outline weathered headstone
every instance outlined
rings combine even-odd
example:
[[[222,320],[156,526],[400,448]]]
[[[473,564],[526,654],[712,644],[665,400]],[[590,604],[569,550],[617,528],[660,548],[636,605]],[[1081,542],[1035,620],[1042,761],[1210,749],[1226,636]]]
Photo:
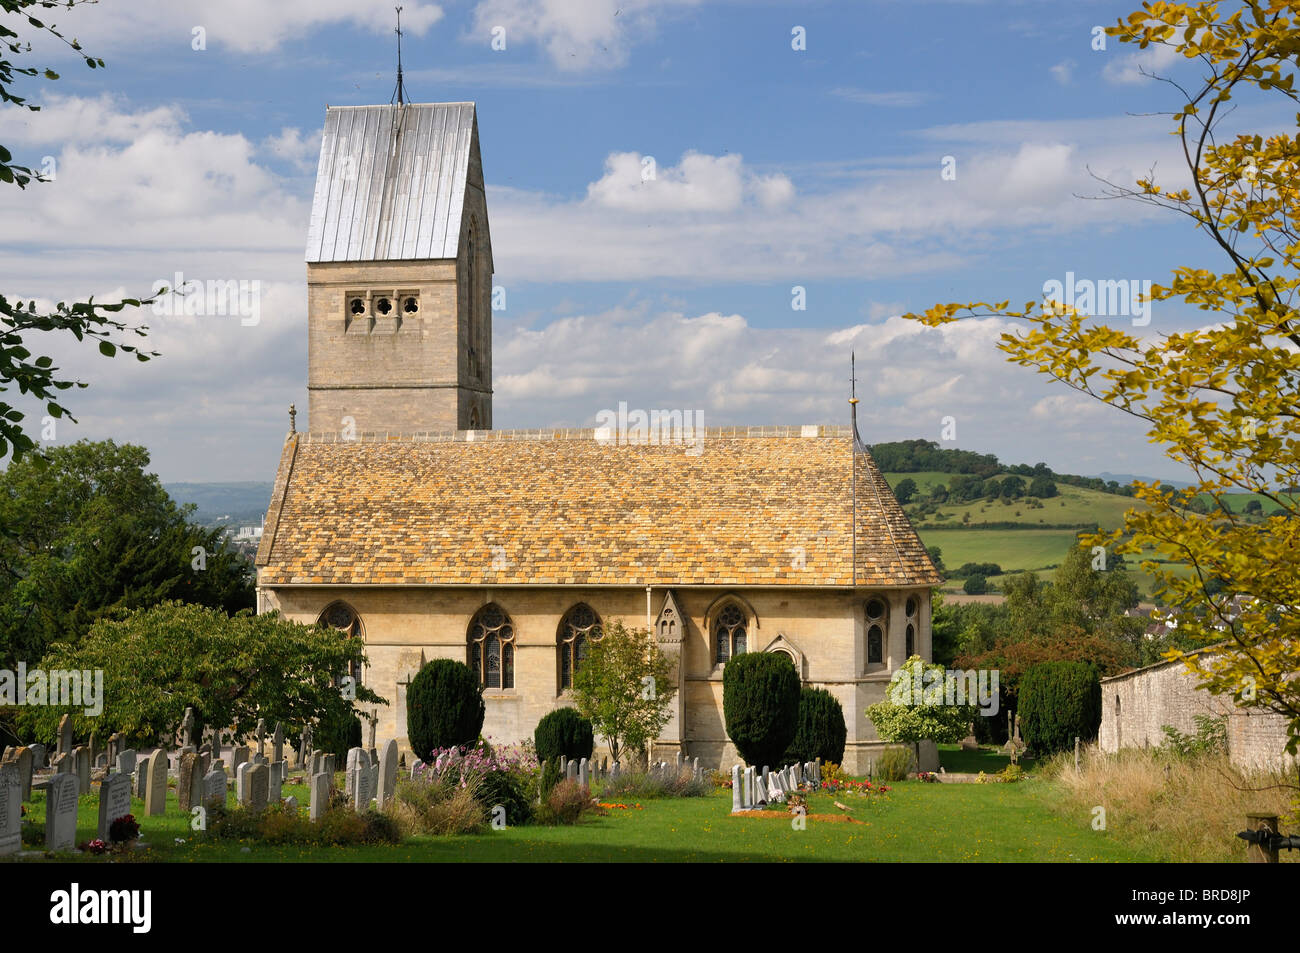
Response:
[[[265,746],[266,724],[265,719],[259,717],[255,730],[255,736],[257,744],[257,755],[265,757]]]
[[[203,776],[203,805],[208,811],[226,806],[228,786],[228,780],[224,769],[219,762]]]
[[[39,770],[46,767],[47,750],[45,745],[37,743],[29,746],[32,753],[34,770]]]
[[[352,786],[352,801],[354,809],[359,813],[363,813],[369,810],[370,804],[374,791],[372,784],[372,770],[363,764],[359,766],[352,772],[354,776]]]
[[[254,764],[246,768],[245,796],[241,803],[252,811],[261,811],[266,809],[269,797],[269,781],[270,767],[265,764]]]
[[[319,820],[323,816],[329,805],[332,777],[323,773],[317,773],[312,776],[310,790],[309,818],[313,821]]]
[[[579,786],[584,788],[589,787],[589,781],[588,762],[585,757],[580,759],[578,769],[578,774],[577,778]]]
[[[248,790],[247,786],[249,773],[254,766],[251,762],[245,761],[239,765],[235,772],[235,793],[237,803],[242,805],[247,802],[248,794]]]
[[[273,805],[280,803],[282,796],[282,789],[283,775],[281,762],[276,762],[268,765],[268,803]]]
[[[298,811],[298,802],[296,797],[291,795],[285,798],[283,802],[284,810],[292,816],[296,816]]]
[[[574,761],[568,761],[566,767],[566,779],[576,781],[578,777],[578,762]]]
[[[732,781],[733,798],[732,811],[734,813],[742,810],[742,786],[740,776],[740,765],[734,765],[731,773]]]
[[[135,775],[135,796],[141,800],[145,800],[147,791],[148,763],[148,757],[136,764]]]
[[[282,724],[277,721],[272,738],[272,761],[276,763],[280,762],[284,760],[284,734]]]
[[[74,748],[73,755],[74,765],[80,788],[79,794],[90,794],[92,775],[90,751],[88,747],[83,746]]]
[[[185,748],[189,747],[195,743],[193,735],[196,722],[192,707],[186,707],[180,728],[180,747]]]
[[[117,758],[121,751],[123,738],[120,732],[115,732],[109,736],[106,752],[108,763],[115,767]]]
[[[68,850],[75,847],[79,787],[77,778],[73,775],[64,774],[52,776],[46,791],[46,828],[45,849],[52,851]]]
[[[146,775],[145,810],[146,816],[161,816],[165,813],[168,776],[168,758],[164,749],[159,748],[150,755],[145,764]]]
[[[759,777],[756,782],[756,804],[766,804],[768,797],[767,786],[763,778]]]
[[[231,760],[229,767],[231,771],[237,778],[240,766],[241,766],[249,761],[249,749],[245,746],[235,745],[232,751]]]
[[[15,766],[20,786],[20,801],[30,801],[34,760],[30,747],[16,747],[4,761]]]
[[[97,835],[99,839],[107,841],[110,826],[113,821],[131,814],[131,779],[129,775],[111,774],[105,777],[101,783],[99,793],[99,809]]]
[[[0,857],[14,853],[21,849],[21,784],[18,767],[15,761],[0,764]]]
[[[187,813],[200,804],[201,800],[201,784],[203,775],[199,756],[195,753],[184,753],[180,758],[177,774],[177,798],[180,810]]]
[[[396,740],[390,738],[381,750],[379,760],[379,783],[376,795],[380,810],[385,809],[393,799],[398,775],[398,746]]]
[[[73,735],[72,726],[69,714],[64,714],[59,721],[58,735],[57,754],[62,755],[71,754],[73,746]]]

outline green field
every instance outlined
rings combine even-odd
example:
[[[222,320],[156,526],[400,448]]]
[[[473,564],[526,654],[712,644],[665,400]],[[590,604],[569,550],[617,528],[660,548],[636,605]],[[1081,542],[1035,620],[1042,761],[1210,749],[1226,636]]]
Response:
[[[1016,784],[926,784],[915,781],[897,783],[883,799],[871,800],[846,794],[810,796],[809,814],[841,815],[835,800],[849,807],[856,824],[808,819],[805,830],[796,830],[788,818],[730,817],[731,791],[722,788],[708,797],[647,801],[639,809],[617,810],[570,827],[527,826],[474,835],[415,838],[399,846],[329,847],[276,847],[254,842],[206,841],[189,829],[189,820],[170,799],[165,817],[143,817],[143,804],[134,801],[144,840],[152,846],[133,855],[133,860],[176,862],[395,862],[466,861],[712,862],[725,861],[1027,861],[1094,862],[1156,861],[1162,858],[1135,850],[1116,836],[1091,830],[1089,815],[1067,816],[1053,810],[1050,784],[1030,779]],[[94,836],[97,798],[87,795],[80,800],[78,840]],[[37,792],[28,817],[43,822],[44,795]],[[50,859],[105,862],[108,858],[74,854]],[[305,800],[306,787],[287,785],[285,791]],[[988,752],[989,768],[996,770],[997,755]]]
[[[1077,541],[1076,532],[1071,530],[975,530],[943,529],[921,526],[917,529],[925,545],[940,547],[944,564],[951,570],[969,562],[995,562],[1007,572],[1044,570],[1062,562],[1067,552]]]

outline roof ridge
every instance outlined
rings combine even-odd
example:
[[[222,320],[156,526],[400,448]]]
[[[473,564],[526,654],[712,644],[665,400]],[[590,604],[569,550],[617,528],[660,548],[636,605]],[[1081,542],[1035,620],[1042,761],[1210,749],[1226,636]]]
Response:
[[[413,432],[367,431],[346,439],[338,431],[299,431],[305,443],[472,442],[544,440],[586,440],[619,445],[675,445],[701,438],[795,438],[799,439],[842,438],[851,436],[851,428],[841,425],[740,425],[729,427],[682,428],[669,430],[664,440],[655,439],[653,434],[616,434],[612,428],[525,428],[510,430],[458,430]]]

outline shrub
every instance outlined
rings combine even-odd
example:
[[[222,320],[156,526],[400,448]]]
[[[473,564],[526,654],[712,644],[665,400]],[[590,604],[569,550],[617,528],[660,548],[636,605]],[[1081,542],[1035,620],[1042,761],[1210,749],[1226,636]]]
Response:
[[[532,799],[535,785],[533,777],[510,771],[490,771],[483,775],[477,793],[477,798],[491,816],[497,806],[504,808],[506,825],[511,826],[526,825],[533,817]]]
[[[1197,728],[1190,734],[1181,732],[1169,725],[1162,725],[1161,730],[1166,736],[1166,741],[1160,748],[1182,757],[1190,758],[1213,753],[1227,753],[1226,719],[1222,716],[1199,714],[1193,717]]]
[[[726,664],[723,675],[723,698],[726,732],[744,760],[751,766],[779,766],[797,731],[800,699],[800,680],[789,656],[781,652],[767,653],[756,652],[733,656]]]
[[[963,584],[963,590],[966,594],[975,595],[987,593],[988,589],[987,579],[984,575],[976,573],[968,576]]]
[[[544,801],[547,796],[563,776],[559,766],[559,758],[553,758],[544,762],[539,775],[539,798]]]
[[[475,787],[468,785],[462,787],[445,783],[439,780],[402,780],[397,786],[392,812],[399,829],[408,835],[427,834],[439,836],[472,833],[482,830],[485,825],[485,811],[475,796]]]
[[[821,758],[825,762],[838,763],[842,761],[847,735],[847,727],[841,703],[826,689],[803,687],[800,692],[797,727],[795,736],[784,758],[784,763],[803,763]]]
[[[416,755],[427,760],[435,749],[450,748],[470,745],[478,739],[485,716],[485,704],[482,697],[482,688],[467,665],[453,659],[436,659],[423,667],[410,684],[407,699],[409,740]]]
[[[714,789],[713,782],[705,776],[695,779],[692,772],[685,770],[675,775],[670,771],[630,772],[620,774],[618,778],[606,780],[600,794],[607,800],[614,797],[630,800],[648,800],[673,797],[701,797],[710,794]]]
[[[542,822],[551,825],[575,825],[583,814],[598,810],[589,788],[581,786],[574,780],[566,779],[556,784],[541,807],[538,816]]]
[[[348,751],[362,745],[362,725],[349,703],[348,705],[331,708],[327,714],[319,719],[314,735],[313,744],[316,749],[326,753],[333,753],[339,763],[345,763]]]
[[[1098,672],[1092,663],[1077,661],[1054,661],[1031,666],[1021,678],[1018,693],[1018,708],[1024,740],[1038,755],[1043,756],[1072,748],[1076,735],[1086,742],[1096,738],[1101,718],[1101,691]]]
[[[537,758],[543,762],[563,756],[571,760],[590,759],[594,748],[593,724],[572,707],[563,707],[549,713],[540,720],[534,733]]]
[[[876,779],[884,781],[903,781],[916,767],[916,762],[913,750],[909,747],[891,747],[885,749],[875,761],[873,775]]]

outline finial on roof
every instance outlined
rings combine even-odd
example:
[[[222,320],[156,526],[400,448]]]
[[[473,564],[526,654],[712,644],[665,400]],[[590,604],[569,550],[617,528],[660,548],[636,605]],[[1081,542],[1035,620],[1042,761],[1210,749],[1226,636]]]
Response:
[[[857,405],[859,401],[856,394],[855,353],[851,351],[851,394],[849,401],[851,408],[851,420],[854,448],[855,452],[861,452],[866,448],[858,434],[857,419]]]
[[[296,433],[296,406],[292,403],[289,408],[290,433]]]
[[[405,105],[406,95],[404,87],[401,53],[401,39],[403,35],[400,24],[400,16],[403,6],[396,6],[397,26],[396,30],[398,54],[397,65],[397,83],[390,105],[395,101],[398,106]]]

